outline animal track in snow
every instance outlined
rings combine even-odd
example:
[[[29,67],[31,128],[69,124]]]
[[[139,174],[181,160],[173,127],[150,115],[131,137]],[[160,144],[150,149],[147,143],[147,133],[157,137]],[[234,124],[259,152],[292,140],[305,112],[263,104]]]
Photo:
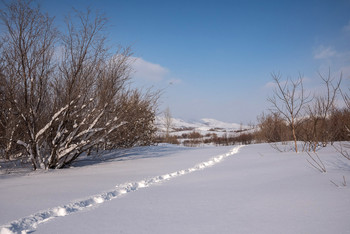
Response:
[[[98,206],[100,204],[122,196],[128,193],[160,183],[164,182],[168,180],[210,167],[220,162],[227,157],[237,153],[242,146],[237,146],[227,153],[225,154],[214,157],[207,161],[197,164],[193,167],[187,169],[174,172],[134,182],[126,183],[118,185],[113,190],[99,194],[67,204],[67,205],[55,207],[47,210],[41,211],[26,217],[15,220],[8,224],[0,226],[0,234],[25,233],[35,230],[39,224],[44,223],[55,218],[69,215],[89,208]]]

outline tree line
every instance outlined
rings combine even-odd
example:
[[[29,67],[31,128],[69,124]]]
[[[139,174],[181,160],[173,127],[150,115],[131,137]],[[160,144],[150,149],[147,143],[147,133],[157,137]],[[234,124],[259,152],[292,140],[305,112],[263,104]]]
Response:
[[[257,117],[257,126],[237,132],[228,132],[219,136],[214,133],[203,136],[197,132],[194,132],[180,136],[173,136],[169,134],[171,126],[171,118],[170,111],[167,109],[165,116],[166,122],[166,133],[165,137],[159,136],[157,140],[160,142],[166,142],[176,144],[180,144],[180,139],[184,145],[193,146],[204,144],[226,145],[258,143],[293,142],[293,150],[297,152],[300,151],[316,152],[319,147],[326,146],[337,141],[350,141],[350,98],[348,93],[350,90],[341,90],[342,78],[342,74],[338,77],[333,77],[330,71],[325,75],[319,74],[321,86],[314,94],[305,90],[303,82],[303,77],[301,75],[295,80],[289,79],[283,80],[281,74],[272,74],[272,78],[275,86],[272,94],[268,99],[272,107],[267,113],[263,113]],[[342,144],[337,149],[346,157],[350,159],[350,144]]]
[[[274,142],[279,142],[294,141],[294,151],[315,151],[320,146],[325,146],[332,144],[336,141],[350,141],[350,135],[349,129],[350,125],[350,106],[348,90],[341,90],[342,75],[339,77],[332,77],[330,70],[327,75],[318,74],[323,85],[322,91],[314,94],[308,93],[304,89],[302,75],[296,80],[289,79],[282,81],[281,74],[273,74],[272,76],[276,86],[272,96],[267,99],[272,104],[272,108],[268,114],[263,114],[258,117],[258,130],[256,134],[257,141]],[[298,141],[303,143],[300,150],[297,143]],[[341,99],[341,103],[336,102]]]
[[[113,49],[107,46],[106,26],[108,21],[103,15],[90,10],[82,11],[75,10],[65,20],[65,28],[60,32],[55,25],[54,19],[29,0],[17,0],[4,3],[5,7],[0,12],[2,24],[0,51],[0,157],[7,159],[19,157],[24,157],[31,161],[34,169],[62,168],[68,166],[83,153],[93,150],[146,145],[151,144],[156,129],[153,124],[159,92],[130,89],[129,84],[131,77],[132,52],[130,48],[120,47]]]

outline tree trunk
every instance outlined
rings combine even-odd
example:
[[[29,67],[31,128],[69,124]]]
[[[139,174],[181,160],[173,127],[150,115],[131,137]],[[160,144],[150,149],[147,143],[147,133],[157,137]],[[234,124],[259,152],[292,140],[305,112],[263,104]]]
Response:
[[[295,127],[293,123],[292,125],[292,132],[295,145],[295,149],[296,153],[298,153],[297,140],[295,132]]]

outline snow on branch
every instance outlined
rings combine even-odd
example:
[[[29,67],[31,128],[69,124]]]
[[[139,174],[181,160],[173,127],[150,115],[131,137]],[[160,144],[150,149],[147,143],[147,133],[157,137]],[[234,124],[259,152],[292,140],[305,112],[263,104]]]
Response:
[[[46,132],[45,131],[50,128],[55,120],[61,115],[63,111],[67,110],[68,106],[69,107],[68,103],[67,105],[63,107],[58,111],[54,114],[49,123],[48,123],[36,134],[35,138],[36,142],[42,134]]]

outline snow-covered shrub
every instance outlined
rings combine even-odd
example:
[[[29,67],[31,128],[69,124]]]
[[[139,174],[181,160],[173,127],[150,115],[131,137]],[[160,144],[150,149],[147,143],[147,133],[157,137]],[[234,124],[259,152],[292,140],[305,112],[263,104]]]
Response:
[[[126,82],[130,79],[131,65],[131,52],[129,48],[120,48],[112,54],[105,44],[106,37],[103,33],[107,22],[103,15],[92,13],[89,9],[85,12],[74,11],[74,18],[66,18],[66,31],[59,33],[53,22],[53,18],[43,13],[28,0],[11,1],[0,13],[0,17],[5,27],[1,39],[0,55],[1,59],[0,66],[0,133],[3,137],[0,141],[1,153],[7,158],[13,153],[20,151],[28,156],[32,163],[34,169],[41,168],[61,168],[68,165],[84,152],[99,147],[103,143],[110,143],[117,131],[129,132],[115,145],[131,146],[135,144],[148,144],[151,140],[152,129],[148,126],[153,123],[157,94],[150,99],[151,91],[144,95],[138,90],[133,90],[126,91]],[[130,104],[125,106],[125,100]]]

